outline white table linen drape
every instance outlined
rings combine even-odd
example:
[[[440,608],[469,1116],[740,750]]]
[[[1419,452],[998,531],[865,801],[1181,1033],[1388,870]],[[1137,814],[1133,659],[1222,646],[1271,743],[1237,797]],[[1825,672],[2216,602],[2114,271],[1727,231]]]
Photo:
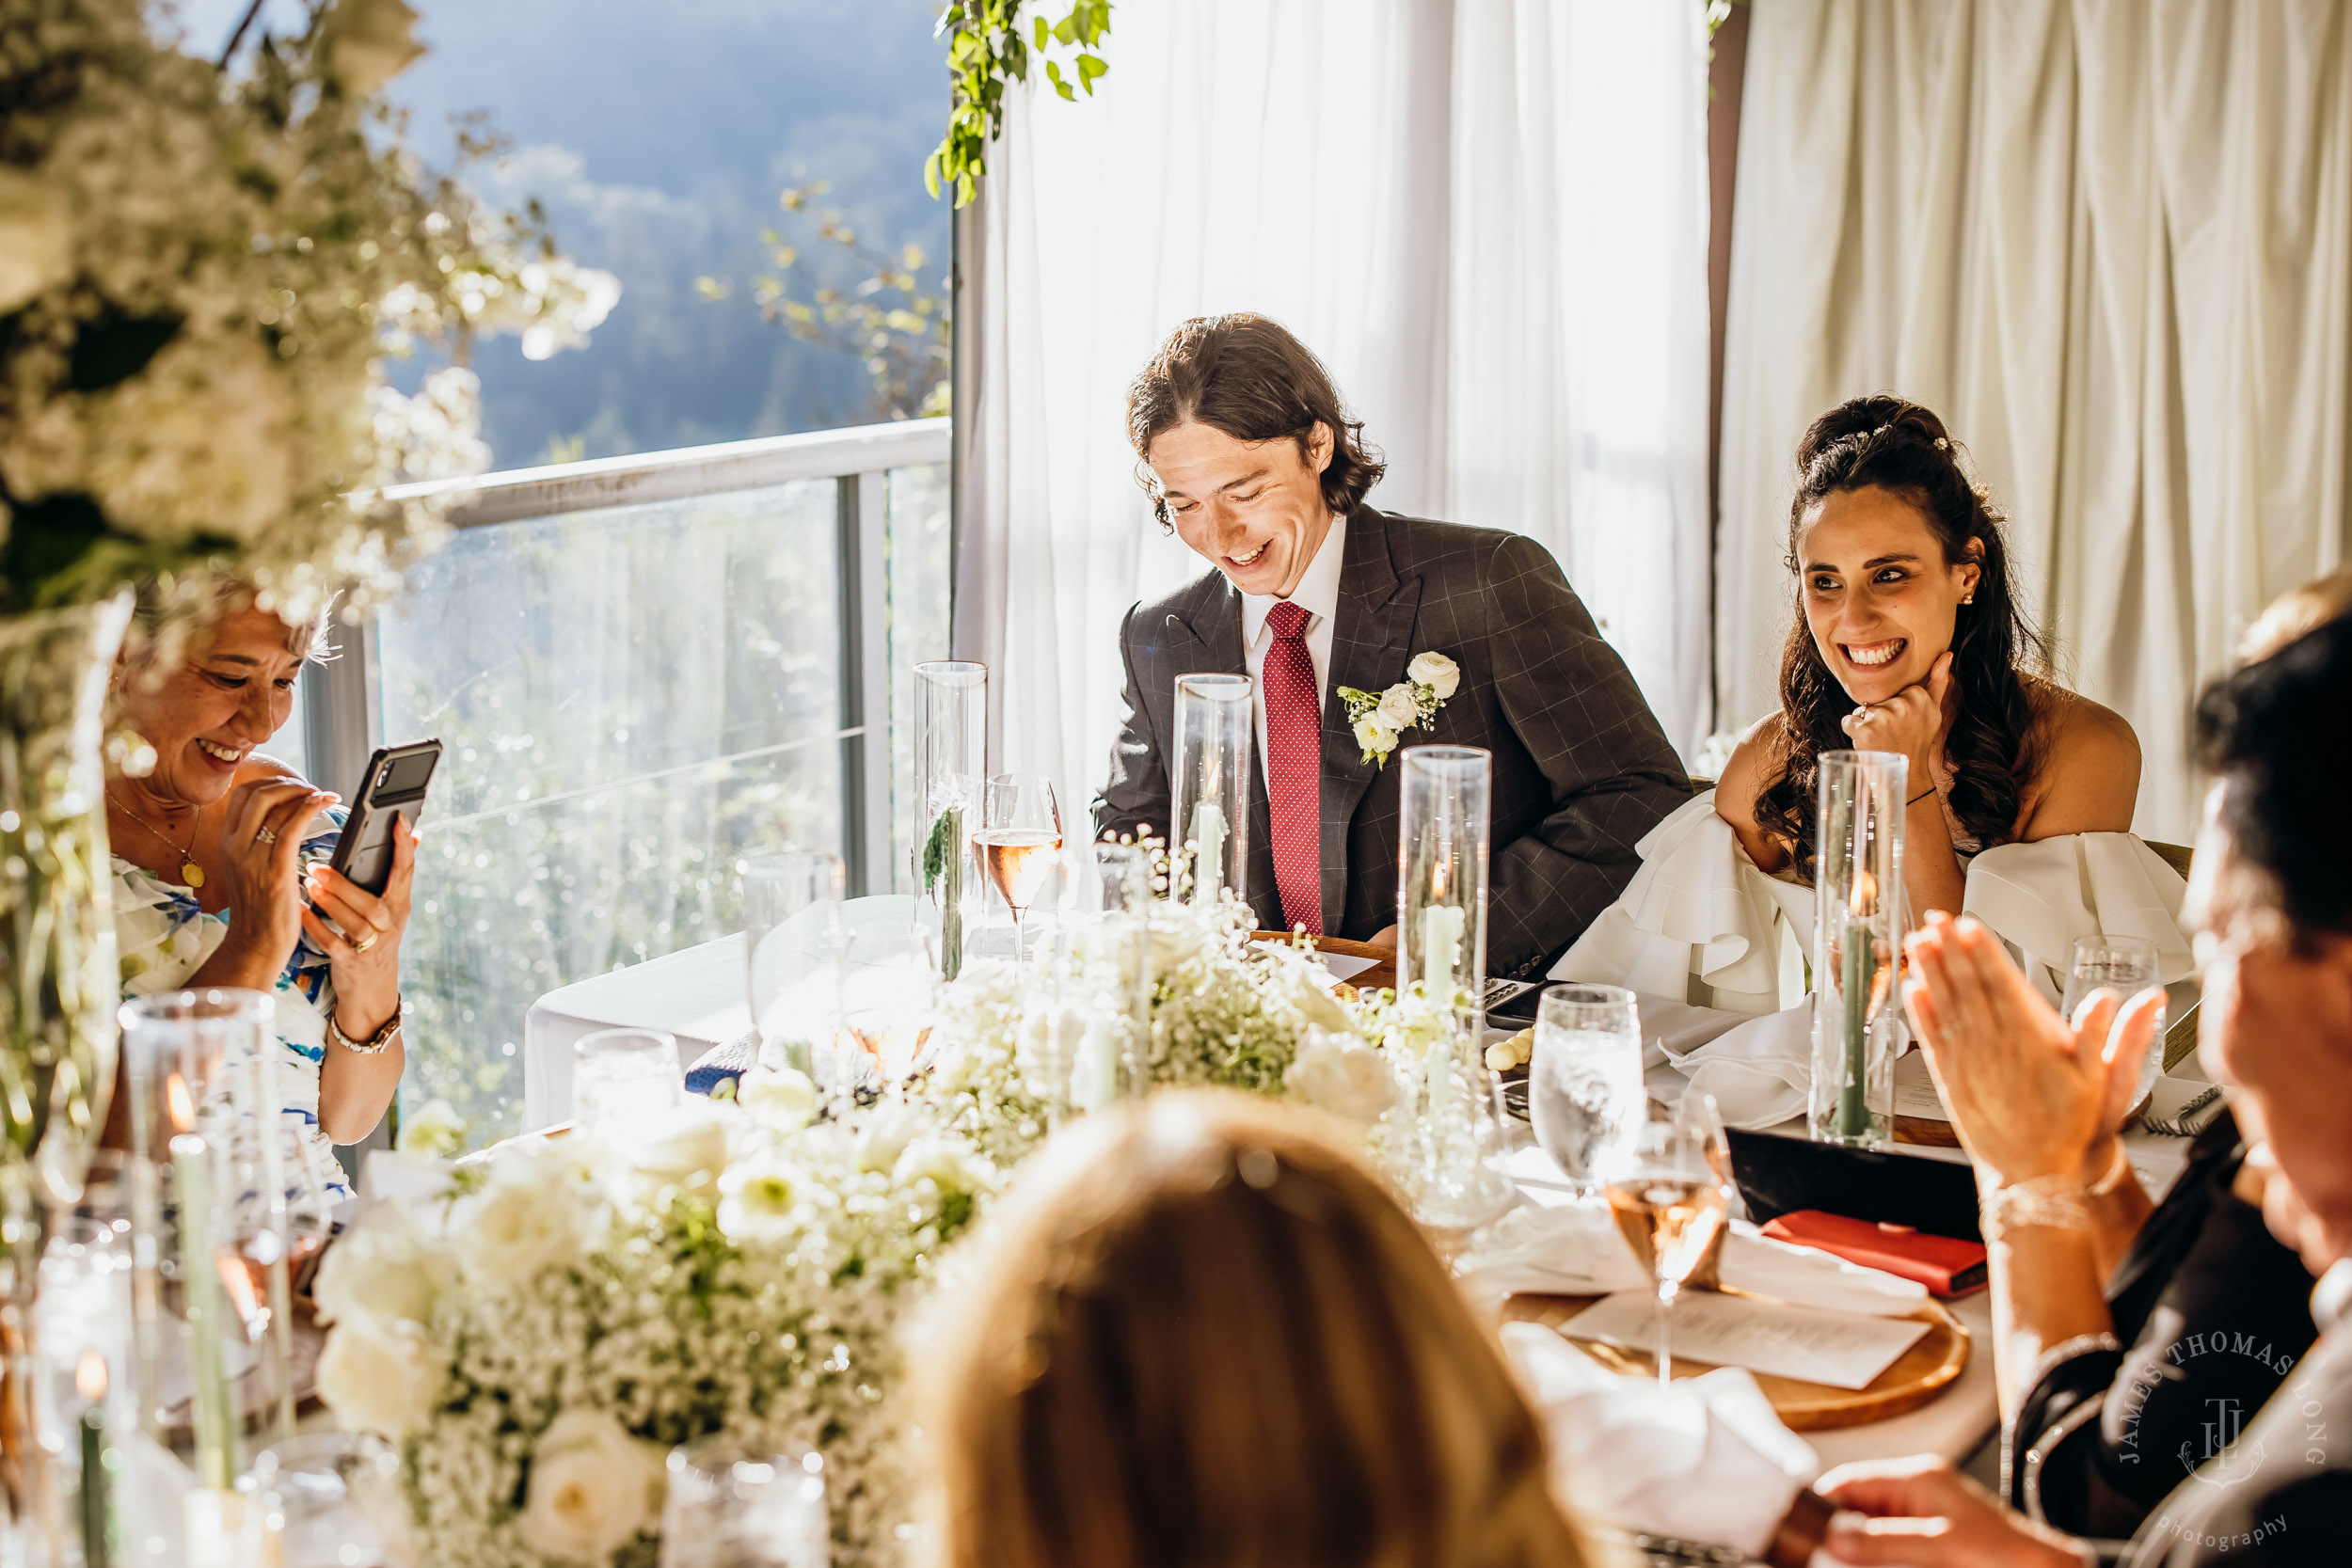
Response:
[[[1391,466],[1375,505],[1529,533],[1553,549],[1678,745],[1694,746],[1707,729],[1706,51],[1700,7],[1594,0],[1132,0],[1119,8],[1107,75],[1091,101],[1014,91],[963,266],[977,295],[958,440],[965,460],[956,638],[960,655],[990,663],[995,764],[1050,774],[1073,811],[1101,782],[1118,713],[1117,626],[1130,603],[1196,574],[1201,563],[1151,520],[1123,430],[1125,388],[1169,329],[1194,314],[1248,309],[1282,320],[1322,356]]]
[[[1891,388],[1943,414],[2010,515],[2027,603],[2058,636],[2062,676],[2135,724],[2145,756],[2137,831],[2165,840],[2193,835],[2197,786],[2185,759],[2190,705],[2201,680],[2227,668],[2242,628],[2273,595],[2344,562],[2352,535],[2344,467],[2352,431],[2352,8],[2338,0],[1758,0],[1747,46],[1725,351],[1715,657],[1724,724],[1741,725],[1770,710],[1793,585],[1782,565],[1794,444],[1810,419],[1847,395]]]

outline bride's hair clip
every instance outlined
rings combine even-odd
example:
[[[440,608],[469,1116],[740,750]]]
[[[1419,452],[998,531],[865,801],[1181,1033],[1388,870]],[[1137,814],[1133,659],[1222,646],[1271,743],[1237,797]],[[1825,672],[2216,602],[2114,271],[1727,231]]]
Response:
[[[1934,437],[1933,446],[1940,451],[1949,451],[1949,446],[1948,438],[1942,436]]]

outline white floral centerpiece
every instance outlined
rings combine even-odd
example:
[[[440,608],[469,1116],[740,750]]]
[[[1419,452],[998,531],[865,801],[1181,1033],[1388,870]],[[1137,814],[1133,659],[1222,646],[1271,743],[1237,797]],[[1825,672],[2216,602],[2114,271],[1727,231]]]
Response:
[[[660,1459],[668,1447],[709,1435],[808,1445],[822,1453],[839,1563],[900,1561],[914,1526],[901,1400],[909,1313],[930,1294],[958,1238],[1071,1104],[1078,1037],[1100,1017],[1081,1002],[1127,977],[1110,945],[1077,941],[1056,984],[1001,963],[974,961],[946,990],[924,1077],[840,1120],[819,1113],[818,1089],[799,1072],[753,1072],[731,1103],[698,1104],[642,1148],[613,1149],[569,1138],[518,1141],[453,1171],[448,1193],[424,1202],[375,1203],[326,1255],[316,1294],[331,1328],[319,1386],[341,1422],[397,1438],[406,1460],[411,1561],[453,1568],[526,1563],[653,1564],[658,1553]],[[1221,903],[1153,907],[1143,1022],[1130,1049],[1148,1086],[1209,1084],[1297,1099],[1362,1128],[1368,1148],[1417,1157],[1420,1145],[1391,1123],[1410,1114],[1440,1009],[1387,994],[1343,1002],[1305,951],[1250,941],[1250,911],[1229,894]]]

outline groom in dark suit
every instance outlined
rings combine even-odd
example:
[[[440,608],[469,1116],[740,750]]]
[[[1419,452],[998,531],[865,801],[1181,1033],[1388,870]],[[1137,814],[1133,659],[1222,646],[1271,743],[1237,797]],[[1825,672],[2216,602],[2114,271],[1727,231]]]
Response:
[[[1129,390],[1129,434],[1160,519],[1213,568],[1164,596],[1131,608],[1121,628],[1126,715],[1094,813],[1098,832],[1168,834],[1175,677],[1197,672],[1249,673],[1260,679],[1248,885],[1261,926],[1393,944],[1399,874],[1400,768],[1365,759],[1366,747],[1448,744],[1486,748],[1493,755],[1488,974],[1534,977],[1618,895],[1637,867],[1636,842],[1689,795],[1680,764],[1622,661],[1603,640],[1548,550],[1525,536],[1388,514],[1362,503],[1382,471],[1316,357],[1280,325],[1259,316],[1232,315],[1190,321],[1177,330]],[[1432,720],[1407,727],[1353,726],[1340,687],[1378,694],[1404,681],[1415,657],[1434,654],[1451,661],[1456,684]]]

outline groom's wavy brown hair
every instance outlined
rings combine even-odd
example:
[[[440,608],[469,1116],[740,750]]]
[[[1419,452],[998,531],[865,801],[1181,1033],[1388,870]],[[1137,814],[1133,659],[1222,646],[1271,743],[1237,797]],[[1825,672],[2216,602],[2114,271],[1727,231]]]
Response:
[[[1199,422],[1244,443],[1290,438],[1310,464],[1312,428],[1320,421],[1333,433],[1333,459],[1320,477],[1324,503],[1335,517],[1351,515],[1386,469],[1380,453],[1362,440],[1362,422],[1350,418],[1325,366],[1295,335],[1270,319],[1247,312],[1190,319],[1176,329],[1130,385],[1127,426],[1137,459],[1136,475],[1164,528],[1173,527],[1149,465],[1151,443],[1160,435],[1184,422]]]
[[[2024,614],[2013,593],[2003,515],[1961,467],[1962,451],[1934,412],[1897,396],[1876,394],[1849,400],[1818,418],[1801,440],[1788,525],[1787,567],[1799,572],[1799,538],[1815,510],[1831,495],[1875,486],[1912,505],[1936,538],[1947,565],[1973,559],[1981,566],[1971,602],[1960,610],[1950,648],[1960,704],[1945,746],[1955,775],[1947,802],[1964,829],[1986,847],[2011,840],[2035,768],[2035,712],[2026,679],[2048,673],[2048,643]],[[1855,704],[1824,662],[1807,626],[1800,588],[1781,661],[1781,700],[1765,782],[1754,807],[1761,830],[1791,846],[1795,870],[1810,881],[1815,852],[1819,752],[1851,747],[1840,722]]]

